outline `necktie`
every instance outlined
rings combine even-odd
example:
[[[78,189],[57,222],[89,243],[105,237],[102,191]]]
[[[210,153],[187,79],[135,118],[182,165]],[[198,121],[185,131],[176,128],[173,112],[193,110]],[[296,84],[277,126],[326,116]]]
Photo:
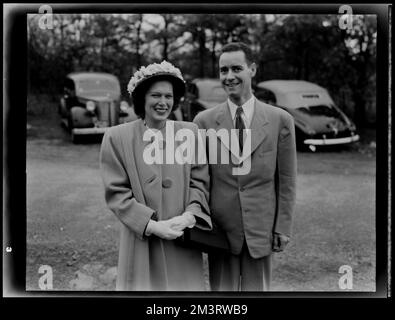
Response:
[[[245,126],[242,118],[241,115],[243,111],[242,107],[240,106],[239,106],[236,111],[236,115],[235,128],[238,129],[239,129],[239,138],[240,154],[242,154],[243,144],[243,131],[245,128]]]

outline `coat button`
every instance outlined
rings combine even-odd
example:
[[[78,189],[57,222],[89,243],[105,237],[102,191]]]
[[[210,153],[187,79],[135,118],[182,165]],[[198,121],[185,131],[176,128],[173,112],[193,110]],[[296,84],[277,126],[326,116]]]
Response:
[[[162,186],[165,188],[170,188],[172,186],[173,182],[170,178],[165,178],[162,182]]]
[[[240,187],[240,192],[242,192],[246,189],[244,187]]]

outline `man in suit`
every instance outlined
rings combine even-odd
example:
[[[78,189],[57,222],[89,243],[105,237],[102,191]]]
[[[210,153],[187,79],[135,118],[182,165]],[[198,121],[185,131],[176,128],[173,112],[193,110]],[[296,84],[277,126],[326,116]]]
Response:
[[[292,219],[295,202],[296,168],[296,153],[294,124],[292,116],[282,109],[263,103],[255,98],[252,91],[252,79],[256,73],[256,67],[251,49],[243,43],[231,43],[223,46],[219,60],[220,81],[228,96],[227,101],[211,109],[206,110],[198,114],[193,121],[202,129],[226,130],[239,129],[236,134],[243,133],[239,136],[241,151],[248,135],[244,129],[250,129],[251,138],[250,169],[244,174],[236,175],[233,169],[242,165],[230,162],[226,164],[218,164],[210,163],[210,201],[211,217],[216,224],[225,231],[230,245],[231,253],[209,254],[209,268],[211,289],[215,291],[258,291],[269,290],[270,286],[272,252],[282,252],[290,240]],[[217,138],[218,151],[222,147],[223,141]],[[210,154],[210,147],[206,150]],[[229,148],[229,142],[225,147]]]

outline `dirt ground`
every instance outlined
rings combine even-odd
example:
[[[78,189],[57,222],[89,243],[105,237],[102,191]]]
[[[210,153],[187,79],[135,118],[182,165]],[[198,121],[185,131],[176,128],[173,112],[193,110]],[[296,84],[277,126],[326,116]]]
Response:
[[[118,221],[105,205],[98,161],[100,138],[87,140],[84,144],[73,145],[68,135],[59,125],[57,118],[28,117],[27,160],[27,252],[26,278],[27,290],[39,290],[40,266],[47,265],[53,269],[53,290],[114,290],[118,250]],[[374,131],[369,131],[362,142],[351,147],[334,150],[298,153],[297,203],[294,221],[292,242],[284,253],[274,254],[272,291],[339,291],[340,267],[344,265],[351,266],[353,273],[353,291],[375,291],[375,179],[376,167]]]

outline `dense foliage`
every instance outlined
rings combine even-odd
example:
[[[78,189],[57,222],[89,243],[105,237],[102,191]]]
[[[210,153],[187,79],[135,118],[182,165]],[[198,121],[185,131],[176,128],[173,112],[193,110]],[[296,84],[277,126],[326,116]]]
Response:
[[[354,16],[352,29],[340,30],[337,15],[272,15],[248,14],[54,14],[52,29],[40,29],[39,24],[40,15],[28,15],[28,29],[29,67],[28,88],[30,93],[42,93],[59,94],[62,86],[63,76],[72,71],[101,71],[113,73],[120,78],[123,94],[127,98],[126,86],[131,74],[141,65],[166,59],[180,68],[186,78],[192,79],[196,77],[218,77],[217,67],[218,49],[227,42],[240,40],[250,44],[256,54],[258,71],[255,82],[273,79],[301,79],[314,82],[327,88],[339,106],[361,126],[375,121],[376,69],[376,16]]]

